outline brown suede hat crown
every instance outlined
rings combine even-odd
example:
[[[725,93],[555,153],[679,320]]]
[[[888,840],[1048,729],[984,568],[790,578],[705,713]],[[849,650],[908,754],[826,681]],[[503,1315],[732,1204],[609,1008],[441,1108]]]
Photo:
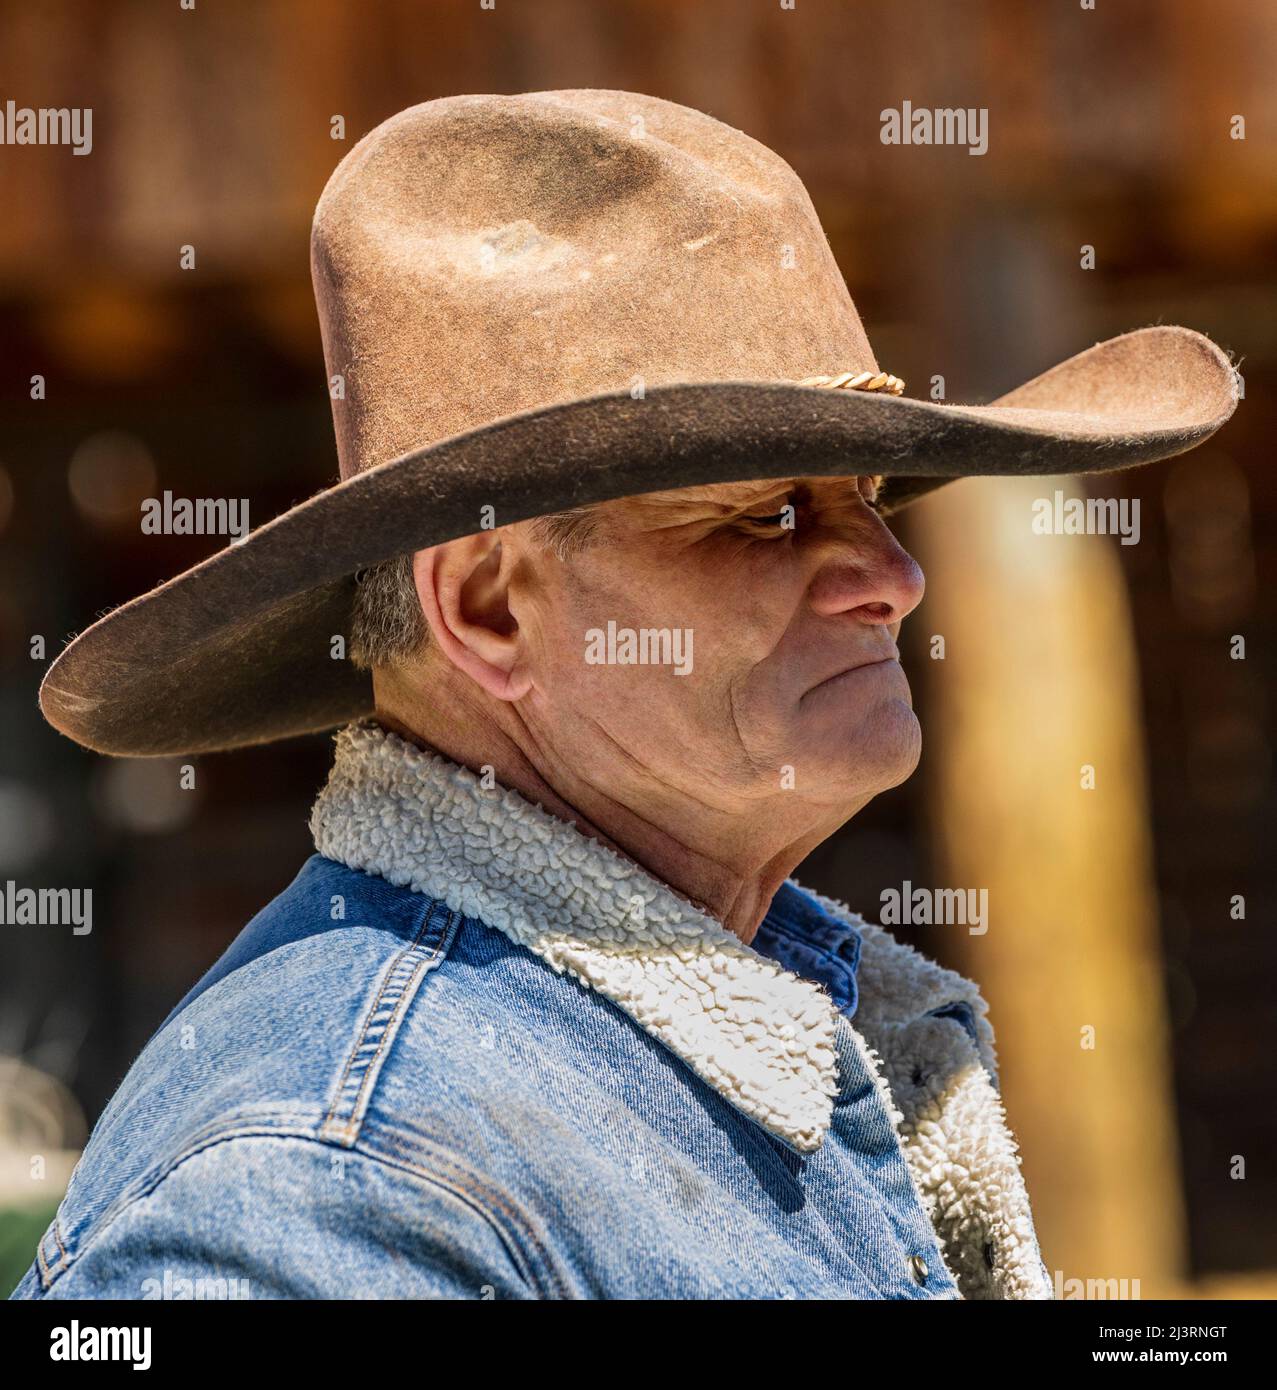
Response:
[[[117,755],[195,754],[328,729],[372,712],[371,677],[332,653],[348,631],[355,572],[379,561],[484,529],[488,507],[500,526],[588,502],[705,483],[792,476],[884,474],[887,511],[959,476],[1100,472],[1175,455],[1207,439],[1235,410],[1238,378],[1224,354],[1202,335],[1181,327],[1146,328],[1093,346],[987,406],[946,405],[889,394],[899,385],[880,371],[805,188],[785,161],[747,136],[702,113],[651,97],[616,91],[572,90],[511,96],[460,96],[417,105],[379,125],[344,157],[321,196],[313,223],[311,264],[333,402],[341,481],[88,628],[57,657],[40,688],[41,710],[55,727],[91,749]]]

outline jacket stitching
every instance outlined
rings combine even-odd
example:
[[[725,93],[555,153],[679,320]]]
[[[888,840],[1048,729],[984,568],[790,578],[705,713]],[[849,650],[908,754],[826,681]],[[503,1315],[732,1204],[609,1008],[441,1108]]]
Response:
[[[318,1142],[312,1130],[271,1128],[258,1123],[219,1132],[215,1125],[206,1126],[204,1136],[186,1146],[169,1162],[153,1167],[146,1176],[109,1204],[99,1217],[86,1223],[87,1239],[78,1243],[74,1254],[63,1249],[63,1260],[51,1269],[49,1286],[78,1261],[84,1251],[125,1211],[154,1192],[172,1172],[189,1158],[216,1144],[240,1137],[268,1137],[301,1139]],[[36,1251],[43,1264],[43,1241]]]
[[[401,950],[384,975],[377,995],[365,1017],[359,1035],[347,1056],[344,1068],[332,1101],[321,1128],[327,1128],[335,1114],[341,1094],[344,1090],[360,1046],[367,1032],[369,1021],[376,1013],[400,963],[417,948],[425,932],[433,904],[429,901],[423,909],[423,919],[412,942]]]
[[[46,1291],[105,1234],[120,1215],[139,1202],[153,1195],[173,1173],[191,1159],[220,1145],[239,1139],[267,1138],[293,1141],[326,1149],[339,1148],[344,1152],[352,1152],[372,1162],[408,1170],[425,1181],[434,1179],[430,1169],[379,1154],[365,1146],[350,1151],[312,1133],[249,1126],[226,1131],[189,1146],[148,1184],[136,1190],[127,1201],[115,1206],[104,1220],[94,1228],[89,1238],[77,1252],[75,1259],[55,1269],[45,1286]],[[482,1201],[478,1188],[465,1194],[473,1199],[471,1204],[497,1235],[503,1246],[512,1255],[512,1262],[522,1267],[523,1260],[513,1261],[514,1254],[523,1255]],[[523,1215],[495,1191],[487,1190],[488,1197],[504,1206],[513,1218]],[[525,1232],[529,1243],[541,1248],[525,1219]],[[460,1174],[464,1171],[450,1158],[449,1162]],[[448,1188],[447,1182],[441,1180],[436,1184]]]
[[[436,907],[443,905],[430,900],[423,909],[423,920],[411,944],[401,951],[386,972],[376,998],[366,1014],[359,1035],[347,1057],[341,1078],[321,1127],[321,1134],[340,1137],[353,1145],[360,1128],[356,1118],[379,1074],[381,1057],[387,1045],[397,1034],[397,1026],[414,994],[415,985],[437,958],[459,920],[459,915],[449,910],[430,954],[421,958],[396,987],[399,992],[384,1023],[376,1050],[366,1063],[353,1101],[344,1106],[343,1096],[360,1051],[368,1042],[373,1023],[401,968],[418,949],[428,929]],[[338,1110],[348,1108],[349,1118],[343,1123],[337,1123]]]
[[[379,1062],[388,1044],[397,1034],[397,1023],[412,1001],[414,983],[438,957],[444,944],[460,919],[459,914],[449,911],[438,940],[431,951],[408,976],[404,982],[390,1018],[386,1021],[374,1055],[367,1064],[352,1111],[352,1120],[345,1128],[352,1141],[358,1131],[353,1120],[379,1072]],[[429,921],[429,913],[422,934]]]
[[[70,1257],[62,1241],[58,1225],[58,1215],[56,1211],[48,1228],[38,1243],[36,1249],[36,1261],[40,1271],[40,1281],[45,1291],[49,1289],[60,1273],[70,1265]],[[59,1251],[59,1258],[51,1267],[45,1254],[45,1243],[51,1233]]]
[[[41,1281],[46,1290],[51,1286],[56,1276],[56,1272],[49,1267],[44,1251],[44,1244],[47,1237],[47,1232],[37,1246],[37,1259],[41,1273]]]
[[[69,1258],[61,1237],[56,1212],[50,1226],[55,1240],[58,1247],[61,1264],[65,1264]]]
[[[488,1220],[512,1254],[516,1254],[529,1282],[540,1286],[544,1281],[539,1278],[537,1270],[543,1268],[552,1286],[553,1296],[566,1299],[570,1294],[547,1249],[537,1235],[527,1214],[507,1196],[465,1168],[447,1151],[432,1147],[431,1160],[449,1167],[453,1175],[451,1181],[435,1167],[427,1167],[411,1158],[396,1135],[388,1133],[383,1136],[389,1152],[379,1152],[366,1141],[354,1151],[453,1190],[452,1183],[469,1198]],[[508,1219],[512,1229],[508,1234],[502,1229],[489,1207],[498,1209]],[[536,1258],[530,1264],[519,1240],[532,1248]]]

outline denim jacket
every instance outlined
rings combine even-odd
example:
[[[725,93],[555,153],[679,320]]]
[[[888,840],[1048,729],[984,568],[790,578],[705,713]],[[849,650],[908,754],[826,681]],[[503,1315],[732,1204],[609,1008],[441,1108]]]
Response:
[[[1052,1298],[999,1095],[992,1033],[977,988],[824,897],[785,882],[750,947],[643,869],[512,791],[364,721],[339,732],[334,767],[310,817],[316,850],[287,889],[263,909],[157,1030],[102,1114],[16,1297],[863,1298]]]

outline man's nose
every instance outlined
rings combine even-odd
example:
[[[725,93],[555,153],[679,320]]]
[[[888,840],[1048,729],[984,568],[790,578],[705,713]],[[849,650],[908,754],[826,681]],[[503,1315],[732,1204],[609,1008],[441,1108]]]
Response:
[[[917,606],[923,596],[925,581],[921,568],[881,520],[874,517],[871,533],[844,538],[831,546],[810,586],[809,600],[816,612],[826,616],[850,611],[867,624],[891,626],[898,623]]]

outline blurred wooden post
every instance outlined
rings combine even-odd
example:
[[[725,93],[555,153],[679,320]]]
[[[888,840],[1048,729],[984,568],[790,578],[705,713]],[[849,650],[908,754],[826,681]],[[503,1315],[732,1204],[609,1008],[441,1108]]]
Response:
[[[1033,534],[1031,507],[1037,497],[1084,495],[1069,478],[963,481],[919,504],[909,538],[928,576],[925,602],[910,621],[945,639],[945,658],[929,663],[925,767],[938,847],[937,886],[988,888],[988,930],[981,936],[954,927],[954,951],[989,999],[1008,1118],[1024,1154],[1024,1171],[1048,1268],[1064,1279],[1140,1279],[1139,1297],[1151,1298],[1183,1278],[1186,1246],[1168,1068],[1168,1049],[1137,686],[1124,585],[1113,538]],[[1083,765],[1094,766],[1095,790],[1081,788]],[[1094,1050],[1083,1047],[1086,1028],[1094,1028]]]

